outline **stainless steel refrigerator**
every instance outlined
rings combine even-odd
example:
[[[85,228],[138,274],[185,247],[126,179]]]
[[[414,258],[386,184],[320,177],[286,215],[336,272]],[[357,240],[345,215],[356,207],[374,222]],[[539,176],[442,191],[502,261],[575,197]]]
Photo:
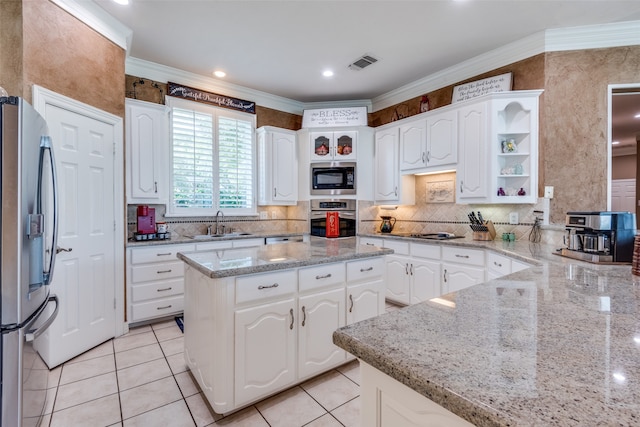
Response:
[[[40,425],[45,409],[49,370],[32,346],[33,339],[42,333],[53,321],[58,311],[58,301],[56,295],[50,295],[49,286],[55,261],[57,234],[57,202],[54,158],[46,122],[27,102],[17,97],[1,97],[0,102],[0,174],[1,178],[0,239],[0,324],[1,402],[0,427],[27,427]]]

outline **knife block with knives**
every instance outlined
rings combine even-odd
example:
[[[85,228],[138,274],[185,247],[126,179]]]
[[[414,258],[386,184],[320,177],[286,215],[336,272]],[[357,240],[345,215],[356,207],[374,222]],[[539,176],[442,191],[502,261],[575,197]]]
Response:
[[[485,221],[480,212],[478,210],[478,215],[477,217],[473,211],[468,216],[471,222],[470,226],[473,232],[473,240],[480,241],[491,241],[495,239],[496,233],[493,223],[489,220]]]

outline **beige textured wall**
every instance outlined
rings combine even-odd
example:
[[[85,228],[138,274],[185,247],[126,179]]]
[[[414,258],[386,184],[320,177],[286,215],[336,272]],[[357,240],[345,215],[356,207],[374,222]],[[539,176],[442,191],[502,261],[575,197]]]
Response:
[[[0,84],[10,95],[17,96],[22,96],[22,0],[16,0],[9,1],[5,0],[0,0],[0,59]]]
[[[124,88],[125,76],[124,71],[125,51],[88,27],[48,0],[30,0],[22,2],[23,32],[23,95],[27,100],[32,101],[32,85],[37,84],[51,90],[124,118]]]
[[[541,129],[543,152],[541,166],[544,178],[544,184],[554,186],[554,198],[551,202],[550,222],[562,224],[566,211],[577,211],[606,210],[607,192],[607,130],[608,126],[607,109],[607,92],[609,84],[640,83],[640,46],[616,48],[547,53],[545,71],[545,101],[541,109],[542,118]]]

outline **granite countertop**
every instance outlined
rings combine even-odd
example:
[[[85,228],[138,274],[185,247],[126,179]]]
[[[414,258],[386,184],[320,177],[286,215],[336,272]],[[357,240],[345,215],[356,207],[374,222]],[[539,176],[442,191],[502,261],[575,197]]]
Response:
[[[334,342],[367,363],[477,426],[593,426],[597,425],[640,426],[640,278],[632,275],[630,266],[591,264],[554,255],[556,247],[525,242],[479,242],[463,239],[427,243],[486,248],[520,258],[536,265],[526,270],[443,296],[439,303],[431,301],[410,306],[342,328],[334,333]],[[375,237],[405,238],[389,235]]]
[[[144,240],[138,241],[130,239],[127,242],[126,247],[135,247],[159,245],[194,243],[202,243],[220,241],[262,238],[277,237],[287,237],[302,236],[304,233],[296,232],[280,232],[276,233],[270,232],[246,233],[231,233],[222,235],[218,237],[214,237],[199,239],[195,239],[191,237],[176,235],[169,239],[157,240]]]
[[[210,278],[217,278],[266,272],[312,265],[337,262],[384,255],[393,253],[393,250],[376,247],[358,245],[356,238],[327,239],[311,237],[309,242],[298,242],[260,246],[247,248],[231,249],[196,252],[178,253],[178,258]]]

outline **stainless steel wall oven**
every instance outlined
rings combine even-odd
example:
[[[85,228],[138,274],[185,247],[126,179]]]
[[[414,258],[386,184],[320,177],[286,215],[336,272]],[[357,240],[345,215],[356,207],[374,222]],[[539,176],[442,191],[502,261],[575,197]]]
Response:
[[[327,213],[337,213],[339,218],[339,235],[335,237],[351,237],[356,235],[357,229],[356,206],[356,200],[338,199],[311,199],[311,206],[310,220],[311,226],[310,234],[313,236],[327,237]]]

